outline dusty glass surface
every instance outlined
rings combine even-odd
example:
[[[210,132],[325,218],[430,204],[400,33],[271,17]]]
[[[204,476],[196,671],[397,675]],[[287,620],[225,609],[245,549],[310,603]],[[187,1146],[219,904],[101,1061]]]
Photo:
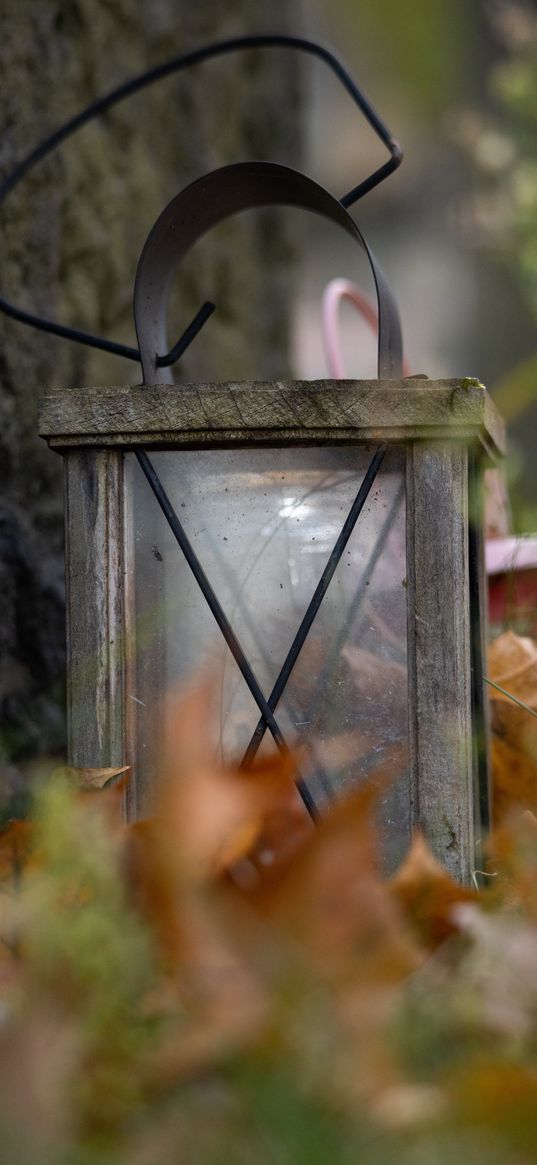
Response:
[[[405,514],[403,452],[388,451],[275,713],[287,742],[305,741],[313,753],[304,775],[320,804],[384,766],[395,746],[400,746],[400,778],[383,799],[381,813],[390,865],[407,846],[409,830]],[[151,459],[267,697],[271,690],[374,452],[360,446],[150,453]],[[219,711],[215,747],[225,761],[241,758],[259,718],[258,709],[133,455],[128,455],[134,587],[133,618],[136,660],[130,697],[137,713],[137,753],[145,787],[150,790],[159,755],[158,708],[164,694],[180,681],[190,679],[208,661],[218,675]],[[267,732],[261,750],[275,747]]]

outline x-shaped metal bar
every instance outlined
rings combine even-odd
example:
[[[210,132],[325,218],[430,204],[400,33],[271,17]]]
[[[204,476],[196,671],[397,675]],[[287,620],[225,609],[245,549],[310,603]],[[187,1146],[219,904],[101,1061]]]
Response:
[[[145,450],[135,449],[136,458],[202,592],[261,714],[260,718],[241,763],[241,767],[247,767],[255,757],[267,728],[280,751],[284,754],[290,751],[274,715],[276,708],[352,532],[369,494],[385,454],[385,447],[380,447],[374,454],[326,565],[267,701],[255,674],[183,527],[152,463]],[[317,821],[318,813],[313,797],[304,779],[298,776],[297,789],[310,816]]]

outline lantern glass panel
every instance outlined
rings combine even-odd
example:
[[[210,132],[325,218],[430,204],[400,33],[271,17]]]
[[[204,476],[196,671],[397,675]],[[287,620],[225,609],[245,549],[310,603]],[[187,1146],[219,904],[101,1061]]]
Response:
[[[365,446],[233,449],[151,453],[153,464],[263,690],[268,698],[374,452]],[[289,745],[304,742],[313,747],[314,757],[305,774],[317,801],[348,788],[374,770],[381,771],[387,750],[399,745],[401,778],[385,798],[381,815],[394,862],[407,845],[409,822],[404,452],[390,448],[376,478],[275,712],[277,721]],[[134,560],[132,607],[134,635],[132,700],[136,714],[136,754],[145,774],[144,788],[152,787],[160,749],[159,709],[167,692],[211,663],[217,676],[218,706],[215,747],[223,762],[240,759],[259,720],[259,711],[171,531],[133,456],[129,454],[127,480],[131,549]],[[259,754],[276,747],[267,731]]]

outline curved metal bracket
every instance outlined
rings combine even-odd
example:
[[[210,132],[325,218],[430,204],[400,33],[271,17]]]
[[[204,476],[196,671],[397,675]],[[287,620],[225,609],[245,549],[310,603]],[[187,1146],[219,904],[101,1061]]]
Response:
[[[396,378],[402,376],[402,337],[398,310],[386,277],[355,222],[337,199],[315,181],[298,171],[271,162],[246,162],[220,168],[197,180],[183,190],[168,204],[155,223],[144,246],[136,274],[134,296],[134,315],[145,384],[174,383],[170,367],[164,367],[160,354],[168,351],[166,317],[171,281],[176,268],[193,244],[215,225],[229,216],[247,209],[278,205],[294,206],[318,214],[342,227],[365,251],[375,280],[379,325],[378,350],[378,372],[380,378]]]

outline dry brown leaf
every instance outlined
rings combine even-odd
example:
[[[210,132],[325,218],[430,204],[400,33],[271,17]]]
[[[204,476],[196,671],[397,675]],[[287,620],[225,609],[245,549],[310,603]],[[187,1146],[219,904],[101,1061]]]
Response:
[[[530,638],[517,636],[513,631],[507,631],[492,642],[488,654],[488,670],[489,678],[531,709],[537,712],[537,644]],[[537,763],[537,717],[515,703],[506,695],[491,687],[489,691],[491,706],[493,731],[512,747],[527,755]]]
[[[454,907],[461,903],[478,901],[479,893],[455,882],[435,858],[422,835],[418,832],[414,837],[408,855],[389,883],[390,892],[421,941],[428,949],[433,949],[459,929],[453,915]]]
[[[276,754],[245,771],[224,768],[216,761],[212,735],[214,686],[210,677],[175,696],[168,705],[165,771],[157,792],[155,817],[126,827],[124,842],[124,858],[127,880],[135,903],[152,926],[168,967],[202,965],[211,944],[201,944],[199,918],[204,899],[228,869],[240,867],[272,831],[275,814],[286,823],[285,829],[292,830],[297,817],[306,829],[313,828],[299,799],[294,780],[295,758]],[[210,930],[204,923],[206,940]]]
[[[242,920],[238,920],[228,911],[220,912],[218,896],[216,900],[205,893],[185,896],[175,907],[180,920],[182,946],[179,959],[169,965],[169,970],[179,972],[168,977],[167,984],[172,993],[167,1005],[169,1019],[176,1012],[176,1020],[166,1024],[166,1034],[148,1066],[154,1083],[167,1085],[186,1075],[213,1068],[220,1056],[250,1042],[259,1032],[273,1003],[262,975],[258,975],[251,953],[255,940],[251,932],[240,942],[236,941]]]
[[[215,760],[210,728],[213,722],[214,685],[210,679],[184,692],[169,704],[166,750],[166,774],[160,786],[157,815],[164,843],[169,845],[169,858],[180,877],[197,880],[210,879],[246,854],[261,834],[266,815],[296,806],[298,812],[304,814],[295,785],[296,760],[291,754],[275,756],[257,763],[249,770],[243,771],[220,767]]]
[[[131,772],[131,766],[126,765],[119,767],[98,768],[78,767],[70,766],[64,770],[66,774],[76,787],[82,791],[101,790],[111,781],[122,774],[126,774]]]
[[[233,880],[248,891],[260,892],[263,884],[279,878],[287,865],[300,853],[313,832],[312,821],[305,813],[301,803],[294,799],[293,801],[269,811],[264,816],[262,828],[253,846],[240,862],[230,872]],[[312,750],[326,773],[332,764],[337,766],[350,758],[352,744],[356,758],[368,751],[376,738],[352,731],[322,743],[320,747]],[[372,794],[375,799],[398,778],[405,763],[399,744],[386,749],[384,756],[382,777],[371,777]],[[325,817],[320,827],[324,829]]]
[[[270,881],[280,873],[303,847],[312,832],[312,821],[305,813],[302,806],[296,804],[268,811],[263,818],[262,828],[256,831],[252,844],[232,863],[227,863],[227,873],[234,884],[251,890],[254,886],[259,888],[262,882]]]
[[[377,779],[366,784],[350,797],[330,810],[315,831],[311,833],[285,866],[276,869],[272,878],[244,887],[244,898],[274,926],[307,952],[320,972],[340,982],[351,980],[357,988],[367,983],[379,986],[397,981],[416,965],[416,955],[401,925],[388,892],[376,870],[377,844],[374,815],[382,783]]]
[[[493,790],[493,819],[496,826],[505,821],[516,806],[537,809],[537,718],[496,688],[489,688],[493,732],[491,754]],[[489,678],[512,696],[537,711],[537,644],[530,638],[517,636],[514,632],[508,631],[497,637],[489,647],[488,666]]]
[[[34,831],[33,823],[25,820],[12,820],[0,834],[0,990],[4,992],[19,970],[16,960],[18,923],[16,908],[17,895],[26,872],[34,868],[36,861]]]
[[[495,828],[487,843],[488,868],[495,880],[491,887],[493,901],[517,909],[522,908],[534,921],[537,917],[537,817],[530,811],[517,812],[513,810],[499,827]]]
[[[505,686],[509,687],[509,683],[516,683],[517,677],[521,677],[523,683],[528,674],[528,668],[537,662],[537,645],[530,637],[522,637],[510,630],[501,634],[490,644],[488,652],[488,664],[490,678],[499,683],[506,681]],[[530,691],[535,690],[530,677]]]
[[[34,844],[34,827],[32,822],[25,820],[11,820],[0,834],[0,882],[2,886],[16,884],[33,856]]]
[[[375,823],[378,799],[393,777],[389,775],[369,781],[347,799],[330,808],[315,829],[295,839],[284,859],[278,844],[274,862],[253,871],[246,868],[244,880],[230,889],[255,915],[244,929],[247,934],[271,936],[301,970],[301,981],[315,982],[318,976],[329,989],[330,1006],[336,1011],[339,1036],[332,1053],[329,1077],[323,1088],[355,1109],[357,1103],[371,1104],[382,1091],[398,1082],[398,1068],[385,1034],[392,1021],[398,986],[422,961],[377,869],[378,848]],[[306,1057],[313,1054],[304,1032]]]
[[[515,807],[537,810],[537,762],[497,734],[492,737],[491,756],[493,788],[493,815],[495,824],[498,825],[507,818]]]
[[[155,936],[166,967],[174,967],[181,961],[186,941],[184,920],[179,909],[176,881],[168,859],[167,847],[162,847],[160,823],[155,819],[133,822],[125,828],[122,850],[122,868],[129,895],[134,906],[145,919]]]

